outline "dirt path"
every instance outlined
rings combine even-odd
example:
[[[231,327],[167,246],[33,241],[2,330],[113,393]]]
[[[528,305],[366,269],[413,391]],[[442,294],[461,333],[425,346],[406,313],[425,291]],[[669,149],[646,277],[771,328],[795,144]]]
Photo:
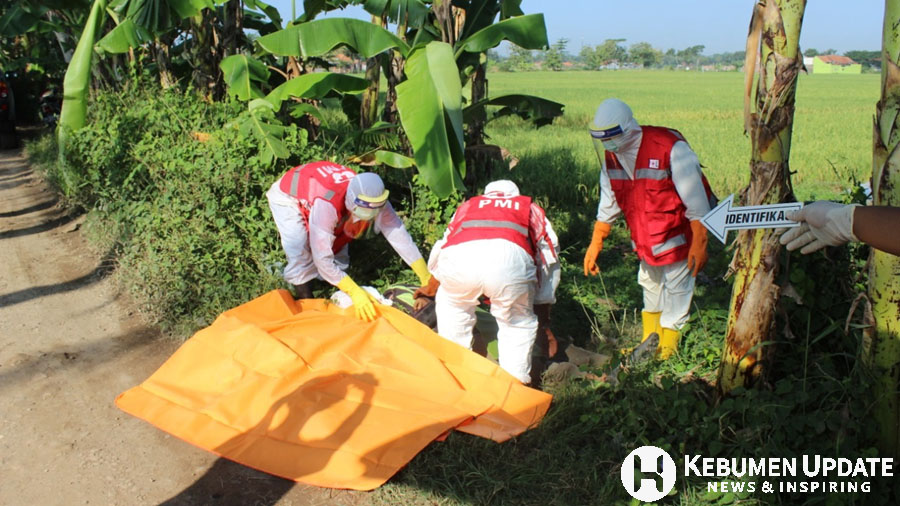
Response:
[[[147,327],[129,310],[127,300],[117,294],[110,279],[113,261],[90,252],[78,229],[79,221],[58,206],[54,195],[28,166],[20,151],[0,151],[0,505],[133,505],[156,504],[187,505],[264,505],[367,504],[368,495],[308,487],[261,473],[221,459],[174,438],[118,410],[113,403],[115,396],[145,379],[176,349],[177,345],[160,339],[156,330]]]

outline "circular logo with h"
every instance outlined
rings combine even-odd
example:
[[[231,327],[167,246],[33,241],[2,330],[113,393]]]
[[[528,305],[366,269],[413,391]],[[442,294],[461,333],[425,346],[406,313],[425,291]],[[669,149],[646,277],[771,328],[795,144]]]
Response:
[[[676,479],[676,470],[674,461],[666,451],[654,446],[642,446],[632,451],[625,459],[621,468],[621,478],[623,486],[632,497],[647,503],[655,502],[663,498],[673,489]]]

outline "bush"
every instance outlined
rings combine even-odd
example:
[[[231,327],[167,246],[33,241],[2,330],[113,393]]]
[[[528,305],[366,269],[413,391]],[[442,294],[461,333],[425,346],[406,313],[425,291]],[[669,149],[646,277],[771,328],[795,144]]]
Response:
[[[119,277],[138,302],[156,320],[166,326],[177,326],[186,331],[211,322],[218,314],[281,284],[280,269],[284,254],[264,194],[274,180],[290,166],[323,157],[320,149],[307,143],[305,131],[288,126],[284,140],[293,157],[270,164],[261,163],[256,140],[244,138],[232,123],[246,107],[239,103],[208,103],[192,93],[142,84],[117,93],[100,92],[91,105],[88,126],[71,134],[65,169],[54,167],[50,174],[72,202],[104,218],[118,245]]]

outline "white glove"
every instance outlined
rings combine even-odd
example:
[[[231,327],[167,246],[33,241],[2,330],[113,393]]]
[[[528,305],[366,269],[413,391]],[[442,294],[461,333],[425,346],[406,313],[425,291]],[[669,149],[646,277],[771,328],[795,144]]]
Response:
[[[853,216],[856,205],[845,205],[827,201],[818,201],[807,205],[798,211],[787,213],[786,218],[803,223],[800,226],[789,230],[781,236],[780,243],[787,246],[788,251],[792,251],[802,247],[801,253],[806,254],[816,251],[826,246],[834,246],[858,240],[853,234]]]

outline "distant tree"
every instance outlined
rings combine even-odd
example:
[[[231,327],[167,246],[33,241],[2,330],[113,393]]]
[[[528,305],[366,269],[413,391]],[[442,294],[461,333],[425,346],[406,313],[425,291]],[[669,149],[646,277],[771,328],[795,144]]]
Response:
[[[871,68],[880,69],[881,67],[881,63],[882,55],[880,51],[851,50],[844,53],[844,55],[850,58],[856,62],[862,64],[865,69],[873,69]]]
[[[510,71],[525,71],[533,69],[534,58],[531,50],[525,49],[512,44],[509,58],[507,59]]]
[[[671,67],[677,66],[678,62],[677,53],[674,48],[670,48],[663,54],[662,61],[663,65]]]
[[[625,61],[627,54],[627,49],[618,43],[623,42],[627,39],[606,39],[602,44],[596,47],[595,52],[595,57],[599,60],[601,65],[607,64],[614,61]]]
[[[544,66],[552,70],[557,71],[562,70],[565,57],[565,52],[568,41],[568,39],[562,38],[555,43],[545,52],[544,61]]]
[[[812,57],[816,56],[820,54],[817,49],[813,48],[809,48],[802,54],[807,57]]]
[[[631,45],[628,52],[628,57],[629,61],[639,64],[646,68],[658,64],[662,61],[662,53],[660,50],[653,48],[651,44],[647,42],[638,42],[638,43]]]
[[[579,57],[583,63],[588,69],[595,70],[599,69],[601,63],[598,57],[595,47],[591,46],[583,46],[579,53]]]
[[[691,65],[698,66],[701,54],[706,47],[703,45],[696,45],[687,48],[677,53],[680,63],[690,66]]]
[[[822,53],[820,54],[829,55],[835,55],[838,53],[836,49],[830,48],[828,49],[827,49]]]

